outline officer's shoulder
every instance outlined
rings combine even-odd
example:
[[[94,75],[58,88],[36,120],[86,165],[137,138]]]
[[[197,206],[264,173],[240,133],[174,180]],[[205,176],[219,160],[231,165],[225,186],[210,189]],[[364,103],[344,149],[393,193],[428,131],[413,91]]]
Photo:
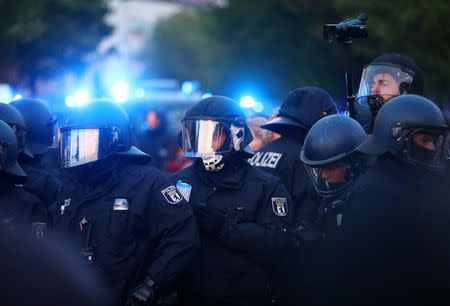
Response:
[[[175,179],[185,179],[191,177],[195,175],[195,173],[193,169],[193,165],[191,165],[189,166],[184,168],[170,175],[170,178]]]
[[[266,144],[260,148],[257,152],[263,152],[276,151],[280,149],[285,141],[286,140],[282,137],[279,138]]]
[[[18,202],[23,203],[26,205],[33,205],[40,204],[41,200],[35,195],[31,193],[24,189],[22,185],[16,185],[8,191],[8,196],[14,199]]]
[[[376,166],[368,168],[365,172],[358,177],[352,189],[353,192],[373,190],[377,193],[382,193],[386,190],[390,190],[391,189],[398,184],[397,180],[393,176],[386,172]]]
[[[260,182],[261,183],[276,184],[281,181],[280,180],[279,178],[257,167],[253,167],[249,165],[248,164],[247,178],[256,181]]]
[[[120,178],[123,179],[133,178],[138,180],[141,179],[151,180],[165,175],[158,169],[153,166],[149,163],[144,164],[138,163],[125,163],[120,167],[119,174]]]

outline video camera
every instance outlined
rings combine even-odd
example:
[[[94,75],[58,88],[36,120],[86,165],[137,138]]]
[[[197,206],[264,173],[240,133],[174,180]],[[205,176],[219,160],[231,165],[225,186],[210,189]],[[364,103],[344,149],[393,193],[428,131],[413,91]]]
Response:
[[[345,20],[337,24],[325,24],[323,27],[323,37],[326,41],[330,42],[337,41],[335,42],[347,43],[351,42],[353,38],[364,38],[368,37],[367,25],[365,23],[368,17],[367,13],[361,13],[357,19]]]

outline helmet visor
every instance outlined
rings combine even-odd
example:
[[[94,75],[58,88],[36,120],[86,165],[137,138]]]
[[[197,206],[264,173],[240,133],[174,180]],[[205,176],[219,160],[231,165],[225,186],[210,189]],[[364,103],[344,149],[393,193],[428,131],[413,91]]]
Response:
[[[61,131],[61,144],[60,148],[61,160],[61,168],[68,168],[94,162],[111,154],[118,150],[118,130],[115,128],[107,128],[75,129],[63,129]]]
[[[369,65],[364,68],[362,74],[357,96],[359,103],[367,105],[367,99],[361,99],[362,97],[375,96],[381,97],[384,101],[388,101],[390,99],[403,93],[408,90],[413,80],[413,75],[398,67],[387,65]]]
[[[448,152],[448,148],[447,144],[448,142],[445,131],[425,129],[415,129],[409,136],[407,150],[407,158],[411,161],[425,166],[431,170],[442,170],[444,166],[444,161]]]
[[[318,194],[324,197],[331,197],[337,194],[350,184],[351,184],[355,176],[353,171],[349,165],[345,163],[340,163],[338,162],[330,164],[321,166],[311,166],[305,165],[308,174],[313,183]]]
[[[213,120],[193,119],[182,120],[182,146],[184,155],[190,157],[202,157],[214,155],[217,153],[225,153],[231,151],[230,130],[229,126],[223,122]]]
[[[6,157],[7,153],[7,149],[8,143],[4,141],[0,141],[0,168],[3,172],[6,168],[7,164],[7,159]]]
[[[26,138],[26,129],[20,125],[14,124],[15,125],[10,125],[16,137],[17,141],[18,151],[19,153],[23,151],[25,146]]]

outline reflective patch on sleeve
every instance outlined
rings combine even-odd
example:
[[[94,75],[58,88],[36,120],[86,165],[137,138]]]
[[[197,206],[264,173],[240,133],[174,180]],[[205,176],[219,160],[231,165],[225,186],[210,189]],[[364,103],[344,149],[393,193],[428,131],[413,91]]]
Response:
[[[181,194],[178,192],[176,187],[172,185],[160,191],[166,200],[169,204],[177,204],[181,202],[183,198]]]
[[[282,217],[286,216],[288,212],[287,199],[282,197],[273,197],[271,198],[272,202],[272,207],[275,214]]]

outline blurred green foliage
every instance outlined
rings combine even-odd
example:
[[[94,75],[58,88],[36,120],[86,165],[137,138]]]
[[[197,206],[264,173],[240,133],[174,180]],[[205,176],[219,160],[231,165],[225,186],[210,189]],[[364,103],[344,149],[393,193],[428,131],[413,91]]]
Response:
[[[359,77],[362,67],[383,52],[396,52],[411,57],[425,72],[425,94],[434,99],[439,103],[448,97],[450,87],[449,60],[450,34],[450,2],[443,0],[382,1],[364,0],[311,0],[231,0],[228,7],[196,11],[186,10],[158,24],[153,37],[153,46],[149,61],[153,61],[158,75],[187,79],[197,78],[203,82],[203,87],[216,93],[229,94],[238,83],[250,79],[260,82],[269,96],[280,99],[286,95],[289,89],[301,86],[312,85],[323,87],[337,98],[345,98],[343,50],[339,45],[325,42],[322,38],[322,25],[328,23],[337,23],[347,18],[356,18],[362,11],[368,14],[369,39],[354,40],[353,47],[355,80]]]
[[[0,0],[0,61],[1,69],[5,74],[11,67],[18,68],[21,74],[32,75],[41,69],[47,68],[53,70],[62,69],[67,65],[76,66],[83,62],[84,57],[95,50],[100,40],[111,33],[112,28],[104,22],[104,17],[108,10],[105,0]]]

